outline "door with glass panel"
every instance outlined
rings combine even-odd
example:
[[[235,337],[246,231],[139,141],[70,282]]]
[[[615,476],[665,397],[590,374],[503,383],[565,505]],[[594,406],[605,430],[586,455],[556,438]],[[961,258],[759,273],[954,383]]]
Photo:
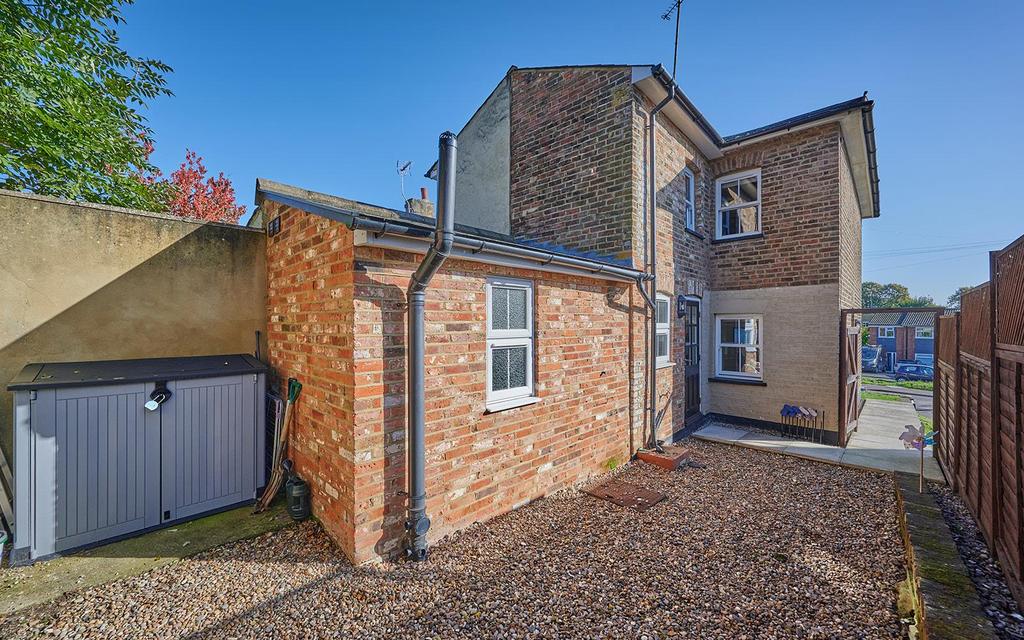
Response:
[[[700,393],[700,301],[696,299],[686,299],[685,304],[685,373],[685,416],[689,417],[699,412],[701,400]]]

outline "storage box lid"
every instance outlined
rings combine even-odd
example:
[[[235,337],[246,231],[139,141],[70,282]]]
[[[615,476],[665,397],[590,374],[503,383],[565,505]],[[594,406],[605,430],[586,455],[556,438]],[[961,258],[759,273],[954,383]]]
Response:
[[[58,363],[35,363],[25,366],[7,387],[9,391],[73,387],[202,378],[264,372],[268,369],[262,362],[247,354],[185,357]]]

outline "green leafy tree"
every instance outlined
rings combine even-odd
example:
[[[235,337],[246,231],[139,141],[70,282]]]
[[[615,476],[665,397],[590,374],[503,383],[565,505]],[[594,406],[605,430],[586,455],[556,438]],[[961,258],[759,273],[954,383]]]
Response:
[[[910,307],[931,307],[936,306],[934,299],[929,296],[914,296],[901,305],[899,306]]]
[[[911,296],[908,288],[902,284],[896,283],[883,284],[869,281],[862,283],[862,302],[865,308],[919,307],[935,306],[934,300],[929,296]]]
[[[139,110],[156,97],[170,94],[163,77],[172,70],[160,61],[133,57],[120,48],[116,27],[124,21],[120,11],[133,0],[0,0],[0,188],[143,209],[161,209],[168,197],[154,176],[158,174],[147,158],[152,149],[151,132]]]
[[[961,305],[961,300],[964,293],[971,290],[974,287],[968,286],[963,286],[958,288],[955,292],[948,297],[947,302],[947,307],[955,309],[960,309]]]
[[[907,302],[911,299],[908,288],[903,285],[895,283],[882,284],[875,282],[863,282],[862,287],[862,301],[865,307],[878,308],[906,306]]]

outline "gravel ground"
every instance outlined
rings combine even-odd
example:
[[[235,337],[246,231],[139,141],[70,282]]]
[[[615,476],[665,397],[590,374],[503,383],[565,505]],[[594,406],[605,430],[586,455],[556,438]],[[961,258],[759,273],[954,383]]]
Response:
[[[991,556],[980,529],[961,498],[944,485],[930,484],[929,488],[939,505],[959,551],[978,593],[982,606],[1000,638],[1013,640],[1024,639],[1024,619],[1006,583],[997,559]]]
[[[890,477],[736,447],[693,441],[687,444],[706,468],[669,472],[638,463],[617,471],[622,479],[667,493],[668,499],[643,513],[629,511],[570,489],[453,536],[435,546],[426,564],[392,563],[352,568],[315,522],[216,549],[141,576],[65,596],[61,600],[0,621],[0,638],[29,638],[41,633],[62,637],[246,638],[250,637],[439,638],[777,638],[901,638],[902,631],[895,608],[895,585],[906,576]]]

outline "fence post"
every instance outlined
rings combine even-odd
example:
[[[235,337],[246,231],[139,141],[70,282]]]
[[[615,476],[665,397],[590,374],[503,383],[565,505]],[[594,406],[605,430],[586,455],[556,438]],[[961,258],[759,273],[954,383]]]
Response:
[[[953,428],[956,440],[955,451],[956,459],[954,463],[954,475],[956,479],[955,485],[959,490],[961,473],[965,473],[964,469],[966,452],[964,451],[965,439],[962,427],[961,408],[961,357],[960,353],[961,321],[961,312],[957,311],[954,317],[954,333],[953,382],[952,412]]]
[[[991,251],[989,255],[990,259],[989,319],[990,327],[990,419],[992,434],[992,502],[991,507],[993,516],[992,533],[993,540],[998,540],[1001,536],[1002,520],[1001,516],[1002,482],[1001,448],[999,382],[999,361],[997,353],[997,331],[998,251]]]
[[[934,435],[933,436],[933,455],[942,465],[944,470],[948,465],[948,461],[942,463],[945,453],[945,447],[943,441],[944,428],[941,407],[943,386],[942,381],[943,377],[941,369],[942,355],[942,324],[940,320],[942,316],[941,312],[936,312],[933,324],[933,356],[934,360],[933,391],[933,402],[932,406]]]

